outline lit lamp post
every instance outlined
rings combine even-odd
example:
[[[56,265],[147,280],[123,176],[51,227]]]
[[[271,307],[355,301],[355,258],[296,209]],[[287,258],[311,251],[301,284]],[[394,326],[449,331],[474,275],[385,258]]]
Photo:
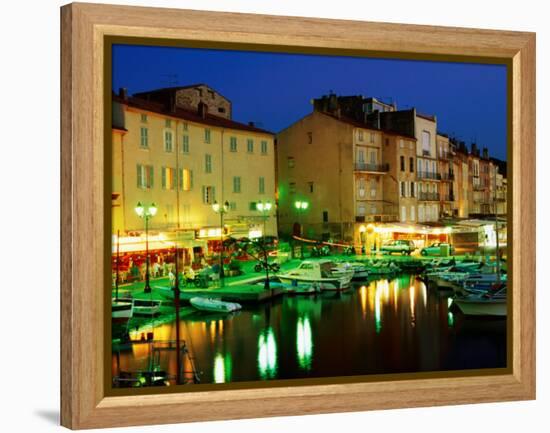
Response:
[[[306,201],[295,201],[294,205],[296,209],[298,216],[298,222],[300,231],[299,232],[299,236],[302,237],[302,230],[301,217],[300,219],[301,214],[305,212],[308,208],[310,204]],[[301,242],[300,247],[300,259],[303,259],[303,245]]]
[[[135,212],[139,217],[144,219],[145,223],[146,249],[146,265],[145,284],[144,293],[151,293],[150,281],[149,262],[148,234],[149,219],[155,216],[157,212],[157,207],[153,202],[150,206],[144,207],[139,201],[135,208]]]
[[[223,286],[224,278],[223,253],[223,240],[224,218],[224,214],[228,212],[229,208],[229,204],[226,200],[222,207],[216,200],[212,205],[213,210],[220,215],[220,270],[219,272],[220,286]]]
[[[272,203],[268,202],[261,202],[261,201],[256,204],[256,209],[262,214],[263,220],[263,229],[262,234],[263,242],[263,248],[265,264],[266,275],[265,286],[266,291],[270,289],[269,280],[269,266],[267,250],[266,239],[266,223],[268,216],[269,218],[269,213],[272,208]]]

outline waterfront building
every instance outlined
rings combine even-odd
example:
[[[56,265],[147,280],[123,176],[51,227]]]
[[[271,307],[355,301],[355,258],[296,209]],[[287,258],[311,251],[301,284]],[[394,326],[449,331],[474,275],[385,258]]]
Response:
[[[225,116],[217,116],[201,99],[193,111],[186,105],[179,106],[180,92],[188,92],[188,88],[173,89],[171,98],[167,89],[141,93],[139,97],[129,97],[124,90],[113,96],[112,171],[112,224],[113,234],[119,233],[128,249],[141,250],[144,242],[144,223],[134,210],[137,203],[155,203],[159,212],[150,222],[152,248],[172,247],[175,239],[181,240],[192,256],[194,248],[211,251],[223,235],[258,237],[265,231],[268,235],[277,235],[275,209],[267,216],[255,210],[258,201],[275,203],[275,158],[274,135],[251,124],[243,124],[230,119],[231,105],[226,106]],[[213,211],[214,202],[229,205],[224,217],[224,228],[220,228],[220,215]],[[224,106],[223,99],[219,98],[219,106]],[[207,87],[204,94],[210,95]]]
[[[440,182],[440,217],[451,217],[458,216],[459,211],[455,192],[458,188],[458,181],[455,175],[454,153],[451,146],[448,135],[437,133],[437,156],[441,181]]]

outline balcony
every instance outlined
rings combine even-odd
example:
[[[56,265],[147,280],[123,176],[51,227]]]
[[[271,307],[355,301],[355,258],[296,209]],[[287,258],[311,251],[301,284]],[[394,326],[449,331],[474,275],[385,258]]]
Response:
[[[423,192],[419,192],[418,195],[418,200],[421,201],[440,201],[440,194],[438,193]]]
[[[454,173],[450,172],[446,173],[441,173],[440,178],[444,181],[454,181],[455,179]]]
[[[475,191],[484,191],[488,188],[485,185],[481,184],[473,184],[472,188],[474,192]]]
[[[374,173],[385,173],[389,171],[389,164],[376,164],[360,162],[356,162],[358,163],[355,163],[355,171]]]
[[[417,178],[420,179],[440,180],[441,180],[441,176],[439,173],[426,171],[417,171]]]
[[[380,200],[358,200],[356,207],[355,221],[360,223],[365,222],[393,222],[398,221],[398,217],[397,206],[393,203]]]
[[[455,201],[455,197],[454,194],[445,194],[441,195],[441,201],[453,202]]]
[[[422,150],[422,156],[424,156],[431,157],[431,153],[430,150],[424,150],[426,149]]]
[[[447,151],[443,151],[439,153],[439,158],[445,160],[451,160],[453,159],[453,155],[451,152]]]
[[[398,215],[394,214],[369,214],[367,215],[363,215],[359,216],[359,215],[355,217],[355,221],[359,223],[380,222],[398,222]]]

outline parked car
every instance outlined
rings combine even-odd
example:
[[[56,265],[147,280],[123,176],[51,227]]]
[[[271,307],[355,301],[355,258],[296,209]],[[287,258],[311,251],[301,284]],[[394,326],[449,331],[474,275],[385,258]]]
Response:
[[[386,253],[390,254],[395,253],[400,253],[404,255],[409,255],[417,248],[411,240],[394,240],[386,243],[381,246],[380,250],[382,253]]]
[[[437,256],[441,255],[441,249],[447,247],[450,255],[454,255],[455,251],[454,246],[447,243],[436,242],[426,247],[422,248],[420,252],[422,256]]]

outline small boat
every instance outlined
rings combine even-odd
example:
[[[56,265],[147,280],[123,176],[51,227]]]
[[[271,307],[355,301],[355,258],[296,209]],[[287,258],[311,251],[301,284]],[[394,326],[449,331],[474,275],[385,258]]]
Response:
[[[270,283],[269,281],[270,288],[275,289],[275,288],[282,289],[285,293],[292,294],[313,294],[321,291],[317,283],[298,283],[296,280],[291,283],[284,283],[280,281],[275,277],[275,279],[270,279]],[[253,284],[263,286],[265,285],[265,279],[262,279]]]
[[[133,317],[149,317],[154,316],[160,313],[160,308],[162,301],[158,300],[153,300],[133,299]]]
[[[112,318],[113,322],[123,322],[127,321],[132,317],[133,313],[133,303],[131,299],[120,299],[122,298],[117,299],[113,298],[112,301]]]
[[[506,285],[495,290],[491,290],[484,293],[472,293],[461,295],[455,295],[453,301],[465,315],[482,316],[492,316],[505,317],[507,314],[507,306]]]
[[[201,311],[214,312],[223,312],[228,313],[239,310],[243,307],[239,303],[227,302],[212,298],[200,297],[194,297],[190,299],[190,304],[196,309]]]
[[[353,275],[352,280],[360,280],[368,278],[369,273],[367,267],[363,263],[357,262],[337,262],[335,270],[337,271],[341,270],[346,271],[353,270]]]
[[[376,262],[372,262],[369,264],[367,266],[368,273],[372,275],[388,275],[400,272],[401,268],[392,261],[388,262],[384,261],[380,261]]]
[[[321,291],[328,290],[342,290],[348,288],[355,272],[351,270],[338,269],[338,266],[332,261],[327,259],[315,260],[306,260],[301,263],[298,268],[278,275],[277,276],[281,282],[296,286],[305,283],[309,283],[318,287]]]

